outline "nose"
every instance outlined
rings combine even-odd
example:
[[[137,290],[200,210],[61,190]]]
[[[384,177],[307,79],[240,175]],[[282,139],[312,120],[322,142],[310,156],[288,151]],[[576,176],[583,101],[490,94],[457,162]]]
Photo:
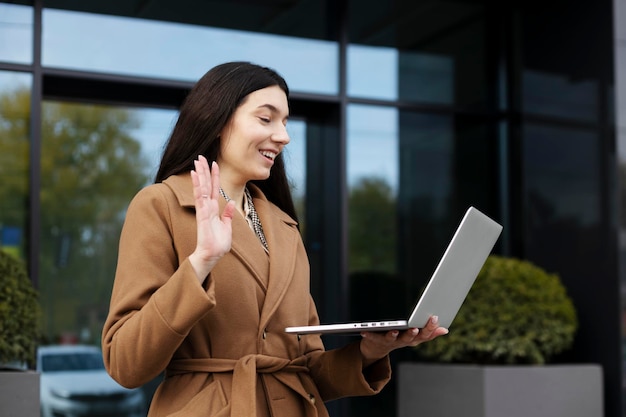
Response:
[[[271,137],[272,141],[279,143],[283,145],[287,145],[290,141],[290,138],[285,125],[281,124],[280,124],[273,133]]]

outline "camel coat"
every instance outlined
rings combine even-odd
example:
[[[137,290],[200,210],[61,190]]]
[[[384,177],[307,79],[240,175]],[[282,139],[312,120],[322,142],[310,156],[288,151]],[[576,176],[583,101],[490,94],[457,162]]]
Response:
[[[388,357],[363,370],[358,341],[339,349],[325,351],[320,336],[285,334],[284,327],[319,323],[316,308],[310,295],[308,259],[295,221],[267,200],[258,188],[250,186],[254,204],[260,218],[269,247],[269,256],[243,217],[236,212],[233,221],[233,239],[231,251],[221,259],[201,287],[188,258],[196,245],[196,225],[191,181],[189,174],[171,177],[162,183],[151,185],[139,192],[130,204],[120,239],[119,257],[109,312],[102,334],[103,355],[106,367],[111,376],[123,386],[136,387],[145,384],[165,370],[165,377],[152,400],[149,417],[173,416],[294,417],[328,416],[324,402],[341,397],[377,394],[389,380],[391,372]]]

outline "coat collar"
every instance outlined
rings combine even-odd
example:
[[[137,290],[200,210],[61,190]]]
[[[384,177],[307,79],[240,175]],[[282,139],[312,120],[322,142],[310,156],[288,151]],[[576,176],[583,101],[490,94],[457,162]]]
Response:
[[[294,275],[300,236],[296,221],[266,199],[261,190],[253,184],[248,184],[255,208],[259,216],[269,248],[269,277],[265,300],[261,314],[260,329],[265,328],[284,296]],[[243,217],[236,213],[233,222],[233,240],[231,252],[245,263],[251,271],[257,281],[265,290],[264,281],[261,276],[267,269],[267,256],[260,242]],[[164,183],[170,187],[182,207],[191,208],[195,207],[192,184],[190,174],[170,176]],[[220,197],[220,212],[224,208],[226,201]]]

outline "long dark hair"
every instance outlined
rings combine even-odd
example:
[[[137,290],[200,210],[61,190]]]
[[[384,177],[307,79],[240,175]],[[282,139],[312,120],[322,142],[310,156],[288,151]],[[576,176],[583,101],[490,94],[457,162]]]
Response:
[[[271,86],[279,86],[289,98],[289,89],[284,79],[274,70],[247,62],[231,62],[216,66],[207,72],[192,88],[181,106],[177,122],[165,146],[159,169],[155,178],[155,183],[161,182],[169,176],[188,172],[193,169],[193,162],[201,153],[210,161],[217,160],[220,147],[220,133],[226,125],[235,111],[249,93]],[[251,181],[261,189],[268,199],[297,221],[296,214],[285,169],[283,155],[279,154],[275,160],[268,179]]]

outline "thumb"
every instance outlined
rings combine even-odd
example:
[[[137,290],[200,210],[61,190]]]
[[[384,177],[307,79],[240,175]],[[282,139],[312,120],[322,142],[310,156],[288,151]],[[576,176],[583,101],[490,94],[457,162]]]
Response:
[[[231,199],[226,205],[224,209],[221,218],[221,220],[225,223],[231,224],[235,209],[235,202]]]

